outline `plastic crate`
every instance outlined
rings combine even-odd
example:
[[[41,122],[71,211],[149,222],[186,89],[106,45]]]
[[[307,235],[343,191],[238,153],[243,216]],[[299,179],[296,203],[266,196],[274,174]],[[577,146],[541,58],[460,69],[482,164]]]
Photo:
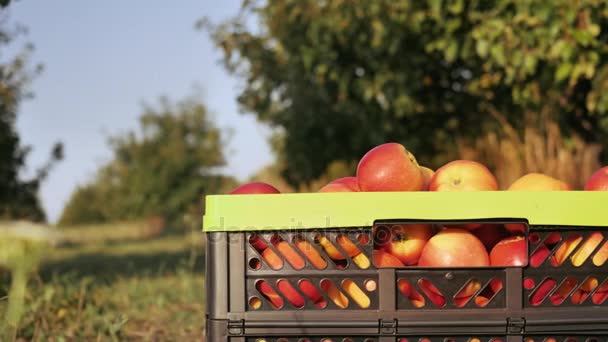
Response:
[[[345,193],[207,196],[203,226],[207,239],[206,284],[206,335],[209,341],[355,341],[452,342],[513,341],[579,342],[608,341],[608,295],[597,291],[608,284],[608,262],[598,266],[592,262],[596,252],[608,241],[608,192],[514,192],[498,191],[459,193],[427,192],[397,193]],[[548,250],[542,259],[537,258],[524,267],[454,268],[378,268],[373,263],[374,229],[383,224],[411,223],[464,224],[473,223],[525,223],[529,259],[543,248]],[[558,266],[549,261],[567,238],[575,234],[584,242],[592,234],[601,234],[601,241],[582,265],[573,265],[570,259]],[[369,261],[354,260],[337,242],[339,236],[349,239]],[[282,264],[279,269],[266,262],[255,246],[260,240],[268,246]],[[323,235],[345,257],[335,262],[325,250],[316,244]],[[482,285],[465,302],[456,296],[472,280]],[[302,241],[324,260],[323,268],[299,248]],[[432,284],[444,297],[445,301],[437,304],[425,284]],[[404,293],[402,285],[407,284],[416,291],[424,305]],[[295,253],[302,261],[291,264],[284,253]],[[575,284],[575,288],[567,294],[560,291],[565,284]],[[285,241],[290,248],[280,250],[275,247],[276,241]],[[334,302],[328,294],[339,290],[343,294]],[[581,297],[576,290],[595,284]],[[490,289],[487,301],[476,301]],[[492,282],[498,282],[503,286],[494,292]],[[365,296],[351,296],[353,288]],[[284,294],[290,291],[296,294],[295,299]]]

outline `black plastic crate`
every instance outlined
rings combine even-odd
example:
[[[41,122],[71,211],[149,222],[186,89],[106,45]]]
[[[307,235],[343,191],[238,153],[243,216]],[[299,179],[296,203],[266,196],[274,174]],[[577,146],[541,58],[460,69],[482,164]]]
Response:
[[[510,341],[582,342],[608,341],[608,291],[608,262],[595,266],[594,258],[601,247],[608,243],[608,228],[598,225],[584,225],[528,224],[525,235],[528,246],[528,265],[520,267],[456,268],[379,268],[374,264],[375,228],[380,224],[409,224],[423,222],[437,224],[462,224],[484,221],[498,224],[528,221],[516,215],[502,220],[481,215],[480,219],[439,221],[424,217],[414,222],[404,215],[405,219],[378,220],[362,227],[297,228],[264,230],[257,226],[229,231],[207,231],[206,311],[208,341],[395,341],[421,342]],[[582,264],[573,265],[573,257],[590,238],[600,239]],[[335,261],[320,242],[322,237],[344,257]],[[346,239],[360,251],[355,260],[337,239]],[[579,245],[557,258],[562,245],[580,237]],[[457,296],[474,282],[476,286],[472,294],[463,299]],[[265,244],[268,255],[263,256],[255,246],[260,243]],[[433,291],[440,293],[444,299],[434,300]],[[413,291],[403,292],[404,283]],[[564,259],[562,264],[555,264],[555,259]]]

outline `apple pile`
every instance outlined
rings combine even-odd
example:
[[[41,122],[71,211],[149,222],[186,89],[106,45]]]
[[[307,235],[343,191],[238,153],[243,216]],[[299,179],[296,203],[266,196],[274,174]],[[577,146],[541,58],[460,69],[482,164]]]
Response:
[[[420,224],[414,225],[398,225],[375,233],[374,264],[379,267],[421,266],[426,267],[475,267],[498,266],[525,266],[527,262],[527,244],[523,234],[525,225],[513,223],[504,225],[490,224],[473,224],[441,226]],[[356,171],[356,176],[337,179],[322,187],[318,192],[438,191],[498,191],[498,183],[495,177],[487,167],[478,162],[470,160],[457,160],[449,162],[435,171],[419,164],[414,155],[399,143],[386,143],[375,147],[369,151],[361,158]],[[515,181],[505,190],[510,191],[565,191],[572,190],[571,186],[562,181],[541,173],[528,173]],[[585,190],[608,190],[608,165],[592,174],[585,186]],[[230,194],[279,193],[277,189],[267,184],[259,182],[242,185]],[[561,258],[559,253],[552,258]],[[383,233],[381,238],[378,232]]]
[[[498,224],[473,223],[444,225],[428,224],[398,224],[375,228],[373,262],[376,267],[502,267],[530,265],[537,268],[550,253],[551,238],[547,238],[544,242],[528,260],[528,244],[525,237],[525,225],[517,223]],[[449,162],[435,171],[419,164],[415,156],[402,145],[397,143],[385,143],[371,149],[361,158],[354,176],[337,179],[322,187],[318,192],[396,192],[419,191],[499,191],[497,179],[485,165],[471,160],[457,160]],[[529,173],[516,180],[504,190],[509,191],[569,191],[573,189],[570,185],[556,178],[540,173]],[[608,191],[608,165],[594,172],[583,189],[589,191]],[[242,185],[231,192],[231,194],[277,194],[281,192],[267,183],[256,182]],[[598,232],[585,242],[589,246],[583,246],[572,259],[575,266],[579,266],[602,241],[602,234]],[[549,259],[554,266],[562,263],[583,239],[569,238]],[[330,242],[322,238],[317,241],[332,259],[344,259],[337,250],[333,249]],[[608,259],[608,241],[595,254],[594,264],[601,265]],[[337,242],[351,257],[363,254],[348,240]],[[259,252],[271,261],[272,266],[280,268],[280,259],[275,256],[271,249],[259,248]],[[324,261],[319,255],[309,257],[324,268]],[[282,252],[288,248],[279,242],[275,247]],[[293,264],[301,267],[303,260],[298,257]],[[291,251],[286,251],[288,255],[298,256]],[[559,235],[556,242],[561,241]],[[604,294],[608,297],[608,290]]]

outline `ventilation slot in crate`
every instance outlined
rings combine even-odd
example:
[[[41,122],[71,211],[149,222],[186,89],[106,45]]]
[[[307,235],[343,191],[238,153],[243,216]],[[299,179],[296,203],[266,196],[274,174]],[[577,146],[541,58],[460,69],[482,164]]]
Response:
[[[531,276],[525,277],[523,283],[527,299],[526,304],[534,307],[539,306],[569,306],[592,305],[607,305],[608,293],[608,277],[604,274],[597,273],[592,275],[557,277],[558,276],[540,277]]]
[[[254,311],[267,310],[320,309],[376,309],[378,305],[378,282],[376,278],[358,276],[342,278],[330,277],[312,277],[302,278],[298,277],[294,280],[283,278],[252,279],[248,281],[248,309]]]
[[[506,342],[506,337],[486,336],[455,336],[451,337],[433,336],[420,336],[418,337],[403,337],[397,338],[397,342]]]
[[[554,268],[580,270],[591,270],[606,267],[606,262],[608,259],[608,241],[606,238],[606,231],[582,231],[537,231],[530,233],[529,237],[530,247],[530,266],[533,268],[542,268],[549,269]]]
[[[414,276],[410,273],[401,271],[397,277],[397,291],[398,309],[452,309],[475,308],[490,308],[505,307],[504,278],[502,271],[476,271],[478,275],[471,277],[469,271],[428,271],[423,274],[417,272]]]
[[[553,231],[541,230],[534,230],[529,234],[530,250],[530,267],[525,269],[523,283],[525,299],[523,304],[528,307],[568,307],[608,305],[608,255],[608,245],[607,234],[605,230],[557,230]]]
[[[291,270],[368,270],[371,266],[370,229],[352,229],[350,230],[316,230],[293,232],[266,232],[249,234],[246,248],[249,271],[272,270],[276,271]]]
[[[608,339],[608,335],[595,335],[591,336],[587,335],[536,335],[534,336],[530,336],[524,337],[523,341],[526,342],[604,342]]]
[[[333,336],[331,337],[262,337],[248,338],[247,341],[250,342],[376,342],[379,340],[374,337],[353,337]]]

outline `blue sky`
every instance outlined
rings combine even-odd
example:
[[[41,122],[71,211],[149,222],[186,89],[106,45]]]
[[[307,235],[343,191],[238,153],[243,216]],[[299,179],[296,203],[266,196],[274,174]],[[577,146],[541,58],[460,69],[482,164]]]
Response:
[[[74,0],[42,1],[20,0],[11,5],[8,22],[24,24],[29,30],[28,36],[13,44],[12,48],[22,46],[27,40],[35,45],[33,61],[44,63],[44,73],[33,81],[32,87],[35,97],[21,105],[17,126],[24,143],[31,145],[34,149],[28,161],[32,171],[47,159],[52,144],[59,140],[64,142],[66,157],[53,171],[41,191],[42,201],[52,223],[56,220],[75,186],[90,180],[97,168],[111,157],[106,137],[136,128],[142,102],[154,103],[161,94],[177,100],[196,93],[195,88],[203,89],[202,99],[214,115],[219,126],[232,128],[235,134],[226,150],[229,159],[228,172],[243,179],[271,161],[272,157],[267,141],[268,129],[256,123],[254,116],[239,114],[235,100],[240,82],[225,72],[219,61],[222,55],[212,45],[206,33],[195,29],[195,22],[205,15],[215,23],[238,12],[240,0],[207,1],[184,0],[177,2],[154,0],[112,0],[97,2]]]

